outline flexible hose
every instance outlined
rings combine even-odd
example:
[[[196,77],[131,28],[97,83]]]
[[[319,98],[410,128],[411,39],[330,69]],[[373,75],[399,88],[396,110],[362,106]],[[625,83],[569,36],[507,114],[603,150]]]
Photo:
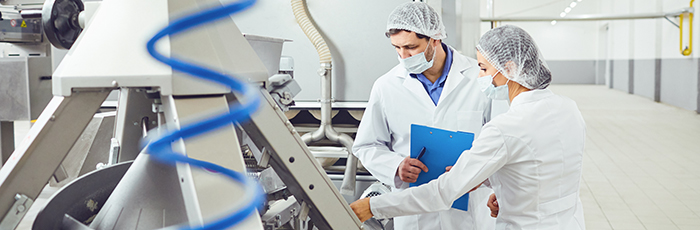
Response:
[[[295,17],[299,25],[305,34],[313,44],[318,53],[321,66],[319,70],[319,74],[322,78],[321,83],[322,92],[321,105],[321,123],[319,127],[315,132],[307,133],[301,137],[306,144],[323,139],[325,137],[332,141],[344,145],[348,151],[348,156],[346,165],[346,169],[340,191],[344,195],[354,197],[355,189],[355,180],[357,163],[357,159],[352,152],[352,138],[345,134],[338,133],[332,128],[331,115],[332,86],[331,81],[331,66],[332,56],[326,42],[310,19],[305,4],[305,0],[291,0],[292,9]]]
[[[261,99],[254,87],[231,76],[174,58],[165,56],[155,50],[155,45],[162,37],[174,35],[197,26],[217,20],[248,8],[254,4],[256,0],[244,0],[207,10],[173,21],[148,41],[147,46],[149,54],[159,61],[171,66],[173,70],[180,71],[207,80],[228,86],[231,90],[241,93],[246,101],[236,105],[231,104],[228,112],[182,128],[167,134],[159,139],[152,142],[147,146],[147,152],[159,160],[169,163],[181,162],[218,172],[238,182],[242,183],[245,189],[245,195],[240,200],[247,202],[238,210],[225,217],[219,219],[195,229],[224,229],[236,225],[255,212],[256,208],[261,207],[264,201],[264,193],[261,187],[253,180],[240,173],[212,163],[193,159],[179,153],[173,152],[171,143],[192,137],[229,125],[233,122],[241,122],[247,119],[259,107]],[[182,229],[190,229],[188,226]]]
[[[305,34],[313,44],[317,51],[319,56],[320,63],[331,63],[331,54],[329,49],[324,39],[309,18],[308,13],[306,10],[305,1],[301,0],[291,0],[291,2],[293,13],[298,23]]]

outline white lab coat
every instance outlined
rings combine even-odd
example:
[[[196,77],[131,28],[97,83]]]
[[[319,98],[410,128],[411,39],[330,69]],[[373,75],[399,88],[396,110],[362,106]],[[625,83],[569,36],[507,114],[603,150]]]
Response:
[[[477,81],[479,68],[476,60],[462,55],[450,48],[453,52],[453,62],[437,105],[435,105],[420,82],[409,74],[401,63],[375,81],[369,101],[356,135],[353,151],[367,170],[380,181],[392,187],[392,191],[400,191],[408,187],[408,183],[402,182],[396,174],[398,166],[410,153],[410,125],[417,124],[446,129],[472,132],[478,135],[482,125],[490,119],[491,103],[480,90]],[[455,209],[443,210],[433,213],[394,218],[394,225],[396,230],[427,229],[493,229],[495,222],[485,204],[492,190],[485,186],[470,194],[468,212]],[[429,170],[440,170],[444,172],[445,169],[430,168]]]
[[[447,209],[454,200],[488,178],[498,200],[500,209],[496,224],[496,229],[585,229],[582,205],[579,198],[579,188],[582,172],[582,163],[585,135],[585,123],[575,103],[570,99],[553,94],[549,89],[524,92],[515,97],[508,112],[496,117],[484,126],[479,137],[474,141],[472,149],[464,152],[450,172],[443,174],[439,178],[421,186],[412,188],[400,193],[392,193],[370,199],[371,210],[375,216],[382,218],[426,212],[430,212]]]

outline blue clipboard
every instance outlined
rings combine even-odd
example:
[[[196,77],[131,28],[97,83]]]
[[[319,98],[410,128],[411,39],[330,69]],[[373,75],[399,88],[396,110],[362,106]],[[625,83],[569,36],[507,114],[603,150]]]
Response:
[[[421,171],[415,183],[410,183],[410,187],[418,186],[435,179],[445,172],[445,167],[454,165],[462,152],[471,148],[474,140],[474,134],[467,132],[457,132],[441,129],[421,125],[411,124],[411,142],[410,146],[411,154],[411,158],[416,158],[420,153],[423,148],[425,148],[424,154],[419,159],[428,167],[429,171],[425,172]],[[467,193],[453,202],[451,207],[457,209],[468,211],[468,200],[469,194]]]

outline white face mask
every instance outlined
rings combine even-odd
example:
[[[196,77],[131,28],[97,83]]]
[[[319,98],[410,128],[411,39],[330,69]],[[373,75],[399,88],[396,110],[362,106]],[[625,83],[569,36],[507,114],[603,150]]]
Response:
[[[481,90],[488,98],[498,100],[504,100],[509,99],[508,85],[507,84],[509,80],[505,84],[501,86],[497,86],[497,87],[493,85],[493,77],[499,73],[497,72],[496,74],[476,78]]]
[[[436,50],[434,50],[433,58],[428,62],[425,57],[425,52],[428,48],[427,46],[425,51],[407,58],[402,59],[400,55],[398,56],[398,60],[402,63],[409,73],[418,74],[422,73],[433,66],[434,61],[436,52]],[[430,40],[429,43],[430,45]]]

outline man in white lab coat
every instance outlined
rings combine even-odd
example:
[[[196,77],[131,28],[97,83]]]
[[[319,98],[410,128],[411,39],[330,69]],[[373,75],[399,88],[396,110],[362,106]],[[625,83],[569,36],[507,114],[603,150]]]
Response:
[[[353,151],[370,173],[382,182],[390,186],[394,192],[408,188],[410,182],[415,182],[420,171],[437,170],[444,172],[444,168],[427,168],[419,160],[410,158],[410,124],[424,125],[445,129],[472,132],[478,136],[481,126],[491,118],[491,102],[481,91],[477,82],[479,68],[476,60],[462,55],[440,41],[445,38],[445,29],[437,12],[424,3],[410,2],[397,7],[390,16],[387,27],[387,35],[396,49],[400,63],[376,81],[373,86],[368,104],[356,135]],[[492,190],[484,187],[470,193],[468,211],[453,209],[432,213],[394,218],[394,225],[396,230],[427,229],[493,229],[495,222],[485,204]]]
[[[547,87],[551,81],[551,74],[531,36],[518,27],[507,25],[495,28],[483,35],[477,47],[477,56],[481,69],[480,78],[493,83],[488,91],[497,98],[508,98],[511,102],[509,110],[486,124],[470,150],[464,151],[451,170],[428,183],[402,191],[356,201],[351,206],[358,217],[362,220],[375,216],[382,218],[430,212],[449,209],[453,201],[488,178],[487,182],[493,188],[498,199],[496,229],[556,229],[579,230],[585,229],[583,209],[579,196],[585,135],[585,122],[574,101],[568,98],[553,94]]]

